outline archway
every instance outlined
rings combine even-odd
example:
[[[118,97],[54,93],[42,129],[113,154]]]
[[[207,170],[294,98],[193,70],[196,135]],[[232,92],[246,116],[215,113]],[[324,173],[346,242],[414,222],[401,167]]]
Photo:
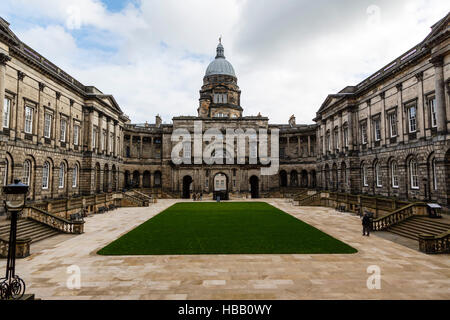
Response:
[[[124,186],[126,189],[130,188],[131,184],[131,180],[130,171],[128,170],[126,170],[124,174]]]
[[[160,171],[155,171],[154,176],[154,187],[161,187],[162,183],[162,175]]]
[[[150,173],[147,169],[145,172],[144,170],[143,177],[143,187],[146,188],[150,188],[151,185],[150,180]]]
[[[301,173],[301,187],[303,188],[307,188],[308,186],[308,175],[307,170],[302,170]]]
[[[103,192],[108,192],[109,186],[109,169],[108,164],[105,164],[104,168],[103,181]]]
[[[317,184],[317,181],[316,172],[317,171],[313,170],[311,171],[310,172],[310,187],[312,188],[316,188]]]
[[[100,164],[98,163],[96,163],[95,175],[96,187],[96,193],[100,193],[101,189],[101,173]]]
[[[222,200],[228,200],[228,176],[223,173],[217,173],[214,177],[213,181],[214,185],[213,200],[217,199],[218,196]]]
[[[251,176],[250,181],[250,186],[251,196],[254,200],[254,198],[259,198],[259,180],[257,176]]]
[[[294,171],[291,171],[290,176],[290,186],[293,187],[297,187],[298,185],[298,172],[296,170],[292,170]]]
[[[280,187],[286,187],[287,185],[287,172],[285,170],[281,170],[279,174],[280,183]]]
[[[139,171],[135,170],[133,173],[132,187],[133,186],[135,188],[139,187],[140,181],[140,175]]]
[[[191,187],[193,180],[191,176],[184,176],[183,179],[183,193],[182,198],[187,199],[191,198],[190,197],[191,191]]]

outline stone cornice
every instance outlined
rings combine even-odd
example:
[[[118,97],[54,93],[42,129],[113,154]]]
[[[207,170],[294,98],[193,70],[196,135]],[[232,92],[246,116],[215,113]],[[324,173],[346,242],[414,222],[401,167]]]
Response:
[[[10,58],[9,55],[2,53],[0,53],[0,65],[7,65],[5,64],[11,60],[11,56]]]

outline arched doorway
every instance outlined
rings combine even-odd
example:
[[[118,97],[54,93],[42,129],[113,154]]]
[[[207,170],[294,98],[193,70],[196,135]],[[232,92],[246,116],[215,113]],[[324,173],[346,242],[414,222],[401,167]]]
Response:
[[[314,170],[313,169],[310,173],[310,187],[312,188],[316,188],[317,184],[316,171]]]
[[[290,176],[290,186],[293,187],[297,187],[298,185],[298,172],[296,170],[292,170],[294,171],[291,171]]]
[[[146,188],[150,188],[151,184],[150,183],[150,173],[147,169],[145,172],[144,170],[143,177],[143,187]]]
[[[124,187],[127,189],[131,187],[131,180],[130,171],[126,170],[124,174]]]
[[[252,176],[250,179],[250,186],[251,196],[253,199],[258,198],[259,198],[259,180],[257,176]]]
[[[302,170],[301,173],[301,187],[303,188],[307,188],[308,186],[308,174],[306,170]]]
[[[191,198],[190,197],[191,192],[191,188],[193,180],[191,176],[184,176],[183,179],[183,193],[182,198],[187,199]]]
[[[162,183],[162,175],[160,171],[155,171],[154,176],[154,187],[161,187]]]
[[[280,187],[286,187],[287,185],[287,172],[285,170],[281,170],[279,174],[280,183]]]
[[[104,168],[103,177],[103,192],[108,192],[109,186],[109,169],[108,164],[105,164]]]
[[[98,163],[96,163],[95,175],[96,187],[96,193],[100,193],[101,191],[101,173],[100,164]]]
[[[228,200],[228,177],[223,173],[217,173],[214,177],[213,181],[214,185],[213,199],[216,200],[218,196],[222,200]]]
[[[133,178],[132,185],[134,188],[138,188],[140,183],[140,175],[139,171],[135,170],[133,173]]]

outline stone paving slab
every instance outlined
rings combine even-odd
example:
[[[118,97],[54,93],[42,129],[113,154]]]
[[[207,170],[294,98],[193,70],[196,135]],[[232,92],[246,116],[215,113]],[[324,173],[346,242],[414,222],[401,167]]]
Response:
[[[331,299],[450,299],[450,260],[448,255],[427,255],[374,235],[367,237],[361,236],[361,222],[358,217],[343,213],[337,213],[334,209],[318,207],[296,207],[282,199],[261,199],[350,245],[359,251],[355,254],[220,255],[144,256],[102,256],[95,254],[98,250],[173,204],[183,200],[171,200],[167,199],[143,208],[121,208],[114,211],[88,218],[82,235],[43,240],[39,245],[32,249],[32,256],[17,261],[17,272],[27,283],[27,293],[33,293],[40,299],[177,299]],[[369,275],[366,268],[371,265],[378,265],[381,271],[381,289],[368,290],[366,283]],[[66,283],[69,275],[66,268],[75,264],[81,269],[81,289],[67,289]],[[5,269],[6,260],[1,260],[0,269]]]

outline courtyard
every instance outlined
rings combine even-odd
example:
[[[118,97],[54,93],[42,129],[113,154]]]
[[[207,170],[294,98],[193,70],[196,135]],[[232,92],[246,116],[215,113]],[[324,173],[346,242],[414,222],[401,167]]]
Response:
[[[250,299],[450,299],[450,262],[447,255],[427,255],[377,236],[362,237],[360,218],[344,213],[337,213],[334,209],[315,207],[296,207],[282,199],[269,199],[267,203],[295,217],[356,249],[358,253],[348,254],[229,254],[185,255],[152,255],[108,256],[96,254],[99,250],[181,200],[161,200],[149,207],[133,208],[121,208],[108,213],[86,218],[85,233],[77,236],[62,235],[39,242],[31,247],[32,255],[17,261],[17,273],[27,282],[27,293],[33,293],[40,299]],[[367,272],[367,267],[377,265],[381,272],[381,289],[368,290],[366,283],[371,274]],[[79,267],[81,279],[80,289],[68,289],[67,280],[71,275],[67,268],[74,265]],[[0,267],[4,269],[6,261],[2,259]]]

